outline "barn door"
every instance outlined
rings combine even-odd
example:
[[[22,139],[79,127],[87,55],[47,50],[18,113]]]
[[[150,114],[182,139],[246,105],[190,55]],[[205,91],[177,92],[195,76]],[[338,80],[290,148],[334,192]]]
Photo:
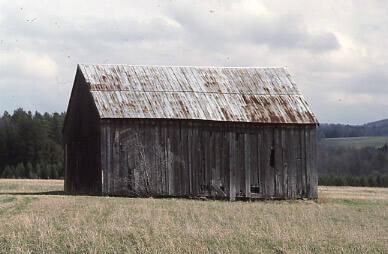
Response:
[[[135,181],[136,181],[135,177],[137,142],[136,131],[131,128],[129,128],[119,132],[119,159],[120,157],[119,166],[119,171],[120,183],[120,187],[121,191],[126,193],[132,195],[136,194]]]

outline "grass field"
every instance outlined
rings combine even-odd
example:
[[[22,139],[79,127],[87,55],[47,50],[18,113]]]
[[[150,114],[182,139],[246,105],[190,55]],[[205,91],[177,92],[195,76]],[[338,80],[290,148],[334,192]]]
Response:
[[[319,201],[288,201],[242,202],[210,201],[170,199],[153,199],[74,196],[63,196],[63,180],[0,180],[0,253],[171,253],[236,253],[240,252],[247,253],[388,253],[388,189],[380,188],[334,187],[319,187]]]
[[[384,136],[380,137],[362,137],[340,138],[332,138],[322,139],[321,142],[322,144],[327,146],[344,147],[355,148],[359,149],[365,147],[374,147],[376,148],[381,147],[388,143],[388,137]]]

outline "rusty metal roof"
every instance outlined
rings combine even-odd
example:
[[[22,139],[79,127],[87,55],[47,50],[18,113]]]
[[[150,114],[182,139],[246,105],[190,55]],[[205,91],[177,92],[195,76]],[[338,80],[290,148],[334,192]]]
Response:
[[[226,67],[192,67],[158,66],[106,65],[90,65],[81,64],[79,67],[88,85],[101,118],[142,118],[165,119],[190,119],[220,121],[269,123],[306,124],[315,124],[319,122],[308,106],[307,102],[299,91],[285,68],[248,68]]]

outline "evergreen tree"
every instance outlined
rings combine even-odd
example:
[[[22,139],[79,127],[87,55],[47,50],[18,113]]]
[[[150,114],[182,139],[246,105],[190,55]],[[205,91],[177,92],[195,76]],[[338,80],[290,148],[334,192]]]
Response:
[[[38,112],[33,113],[25,111],[19,107],[11,114],[4,112],[2,116],[0,114],[0,177],[34,178],[41,177],[45,178],[50,177],[63,178],[63,163],[59,164],[63,159],[62,136],[62,127],[64,119],[64,113],[52,113],[54,114],[44,113],[43,115]],[[47,164],[55,165],[54,169],[49,168],[47,170]],[[55,170],[55,172],[48,172],[48,170]],[[7,164],[8,166],[7,170],[4,174]]]
[[[11,167],[7,165],[4,169],[1,176],[4,178],[12,178],[13,171]]]
[[[26,169],[25,177],[26,176],[28,178],[32,179],[36,178],[35,174],[35,170],[31,163],[29,161],[26,165],[25,169]]]
[[[42,168],[40,164],[41,163],[38,163],[35,168],[36,173],[37,177],[37,178],[42,179]]]
[[[18,163],[15,170],[15,175],[14,173],[15,178],[25,178],[25,168],[23,163]]]

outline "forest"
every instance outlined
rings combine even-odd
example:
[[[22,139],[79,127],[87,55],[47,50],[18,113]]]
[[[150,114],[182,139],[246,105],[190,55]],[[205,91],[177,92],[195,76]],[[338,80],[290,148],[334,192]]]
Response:
[[[5,112],[0,116],[0,177],[5,178],[31,178],[52,179],[63,178],[64,174],[62,139],[62,127],[64,119],[64,113],[46,113],[42,114],[38,112],[33,113],[29,111],[27,112],[20,108],[11,113]]]
[[[320,144],[318,148],[318,152],[317,163],[319,175],[319,185],[344,186],[360,186],[383,187],[388,187],[388,146],[386,145],[379,147],[364,147],[359,149],[348,147],[333,147]]]
[[[62,137],[62,126],[64,121],[65,113],[44,113],[25,111],[20,108],[11,113],[5,112],[0,116],[0,178],[29,178],[52,179],[60,179],[64,177]],[[388,187],[388,146],[376,147],[366,147],[359,149],[348,147],[340,147],[326,146],[319,142],[317,164],[320,178],[319,185],[339,185]],[[388,134],[388,120],[358,126],[331,124],[322,124],[319,128],[320,139],[327,137],[340,137],[363,136],[367,135],[376,136]]]

